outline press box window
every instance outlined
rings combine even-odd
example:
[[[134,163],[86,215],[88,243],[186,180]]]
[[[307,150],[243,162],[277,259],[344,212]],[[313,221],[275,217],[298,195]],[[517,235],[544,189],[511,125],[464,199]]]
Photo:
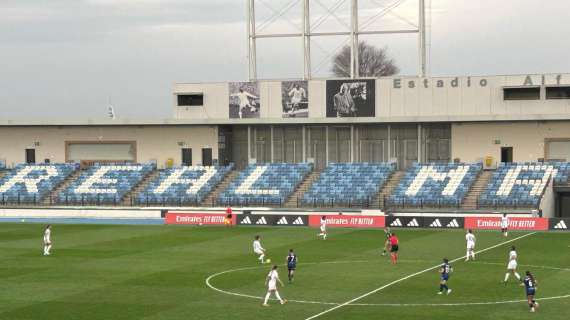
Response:
[[[540,100],[540,87],[515,87],[513,88],[503,88],[504,100]]]
[[[556,87],[546,87],[546,99],[570,99],[570,86],[558,86]]]
[[[203,106],[203,94],[199,93],[201,94],[185,94],[177,95],[177,105],[180,106]]]

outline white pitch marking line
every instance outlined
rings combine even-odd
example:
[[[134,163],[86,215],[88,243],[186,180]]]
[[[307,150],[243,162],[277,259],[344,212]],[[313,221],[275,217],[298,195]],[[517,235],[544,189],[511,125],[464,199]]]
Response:
[[[225,294],[242,297],[257,299],[261,300],[263,297],[226,291],[213,286],[210,282],[214,278],[224,274],[240,271],[250,270],[263,268],[266,266],[255,266],[253,267],[247,267],[232,269],[216,273],[209,276],[206,280],[206,285],[210,288],[218,292]],[[355,260],[351,261],[341,261],[319,262],[306,262],[302,265],[328,264],[356,263],[369,262],[369,260]],[[288,299],[288,301],[293,302],[309,304],[337,305],[340,303],[324,302],[320,301],[300,300],[294,300]]]
[[[570,271],[570,268],[566,268],[547,266],[538,265],[524,264],[520,264],[517,266],[521,267],[525,267],[536,268],[551,270],[564,271]],[[476,261],[471,260],[468,264],[472,264],[493,265],[506,266],[507,264],[506,263],[481,261],[475,260]],[[432,262],[432,260],[409,259],[398,259],[398,262],[423,263],[424,262]]]
[[[566,271],[570,271],[570,268],[564,268],[547,266],[533,265],[523,264],[518,265],[521,267],[524,267],[537,268],[551,270]],[[474,261],[473,261],[469,263],[471,264],[475,264],[494,265],[507,265],[504,263],[492,262]]]
[[[526,302],[526,300],[508,300],[504,301],[476,302],[446,303],[412,303],[408,304],[404,303],[354,303],[349,305],[354,306],[375,306],[398,307],[431,307],[448,306],[452,307],[457,306],[482,305],[491,305],[517,303]],[[220,275],[240,271],[264,268],[266,266],[257,266],[253,267],[247,267],[228,270],[216,273],[211,275],[205,280],[208,287],[218,292],[229,295],[260,300],[264,297],[233,292],[220,289],[211,285],[211,280]],[[363,263],[372,262],[369,260],[354,260],[350,261],[341,261],[315,262],[303,263],[303,265],[328,264],[357,263]],[[318,301],[305,300],[288,300],[292,302],[307,304],[335,305],[339,305],[342,303]],[[519,266],[524,266],[537,268],[566,271],[570,271],[570,268],[561,268],[548,266],[532,265],[521,265]],[[565,295],[537,298],[538,301],[570,298],[570,294]],[[474,261],[469,264],[501,265],[505,265],[503,263],[491,262]],[[423,260],[403,259],[399,262],[431,262],[431,260]]]
[[[434,306],[432,307],[449,306],[461,306],[484,305],[490,305],[505,304],[527,302],[527,300],[525,299],[523,300],[508,300],[502,301],[480,302],[474,302],[452,303],[436,303],[414,304],[400,304],[392,303],[394,304],[387,303],[383,304],[365,303],[358,303],[350,304],[350,306],[382,306],[405,307],[427,307]],[[569,298],[570,294],[565,295],[540,298],[534,299],[538,301],[551,300]]]
[[[393,285],[437,268],[441,266],[441,263],[432,267],[423,270],[393,281],[385,285],[363,294],[357,297],[323,311],[307,318],[304,320],[310,320],[315,319],[321,316],[329,313],[333,311],[354,303],[355,302],[385,289]],[[485,252],[504,245],[505,244],[524,238],[534,234],[537,232],[532,232],[503,242],[481,250],[476,252],[478,254]],[[465,258],[467,256],[465,255],[458,258],[451,260],[452,263],[460,260]]]

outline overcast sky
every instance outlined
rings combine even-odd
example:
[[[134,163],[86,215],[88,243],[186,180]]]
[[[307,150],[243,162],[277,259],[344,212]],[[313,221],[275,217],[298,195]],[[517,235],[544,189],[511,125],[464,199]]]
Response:
[[[247,68],[245,0],[0,0],[0,119],[83,118],[104,118],[109,98],[115,107],[117,116],[123,118],[169,118],[172,113],[172,84],[176,82],[201,82],[247,80]],[[431,75],[476,75],[570,72],[570,0],[537,1],[533,0],[431,0]],[[258,47],[260,78],[296,78],[302,75],[300,40],[287,40],[264,40]],[[359,0],[362,9],[361,25],[365,29],[409,28],[415,17],[417,0]],[[387,48],[400,67],[402,74],[415,74],[417,70],[417,38],[412,35],[399,36],[365,37],[367,41]],[[273,24],[264,24],[273,11],[298,0],[257,0],[258,24],[264,32],[288,32],[298,29],[300,6],[295,5]],[[337,0],[311,0],[315,31],[342,29],[348,22],[348,1],[336,9],[335,16],[320,20],[327,6],[333,6]],[[319,76],[326,76],[330,66],[328,55],[348,39],[340,37],[313,40],[313,72]],[[368,22],[381,8],[396,2],[403,2],[393,13]]]

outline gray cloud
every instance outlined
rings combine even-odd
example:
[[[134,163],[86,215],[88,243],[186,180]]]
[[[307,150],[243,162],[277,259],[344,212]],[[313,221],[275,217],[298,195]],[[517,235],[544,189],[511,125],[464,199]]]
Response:
[[[0,8],[0,118],[103,117],[109,96],[116,105],[118,117],[171,117],[171,90],[173,82],[229,81],[246,79],[247,65],[245,35],[245,1],[239,0],[1,0]],[[550,0],[547,5],[531,0],[493,0],[465,1],[433,0],[431,55],[431,70],[434,75],[491,74],[539,72],[570,72],[570,60],[565,56],[570,48],[566,14],[570,8],[568,0]],[[258,47],[260,76],[272,78],[301,76],[301,46],[298,40],[283,41],[263,40]],[[416,37],[408,36],[362,37],[376,45],[387,46],[405,74],[416,74]],[[326,57],[328,51],[342,43],[344,39],[314,39],[325,51],[314,46],[312,59],[315,67]],[[259,5],[259,14],[269,14],[287,0],[264,0],[266,5]],[[373,15],[378,3],[391,3],[383,0],[360,0],[369,15]],[[399,15],[409,18],[415,7],[414,0],[408,0]],[[290,24],[281,22],[267,28],[273,30],[290,28]],[[320,27],[327,30],[335,28],[334,20],[329,20]],[[395,19],[379,22],[377,26],[397,25]],[[328,70],[328,59],[317,75],[324,76]],[[346,11],[337,14],[346,20]],[[313,11],[318,14],[318,6],[314,5]]]

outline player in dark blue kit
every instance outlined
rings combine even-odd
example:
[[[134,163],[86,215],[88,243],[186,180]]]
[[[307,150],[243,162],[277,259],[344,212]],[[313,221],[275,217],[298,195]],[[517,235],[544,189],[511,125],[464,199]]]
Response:
[[[453,269],[449,263],[448,259],[444,257],[443,262],[439,270],[440,274],[440,291],[437,293],[441,295],[445,290],[446,294],[450,294],[452,291],[447,285],[451,272],[453,272]]]
[[[296,254],[295,254],[293,249],[290,249],[286,259],[287,260],[288,274],[289,283],[293,283],[294,272],[295,272],[298,259]]]
[[[530,309],[530,312],[535,312],[535,308],[539,308],[539,305],[534,299],[536,288],[537,283],[534,277],[531,273],[530,271],[526,271],[526,275],[523,281],[524,284],[527,297],[527,301]]]

